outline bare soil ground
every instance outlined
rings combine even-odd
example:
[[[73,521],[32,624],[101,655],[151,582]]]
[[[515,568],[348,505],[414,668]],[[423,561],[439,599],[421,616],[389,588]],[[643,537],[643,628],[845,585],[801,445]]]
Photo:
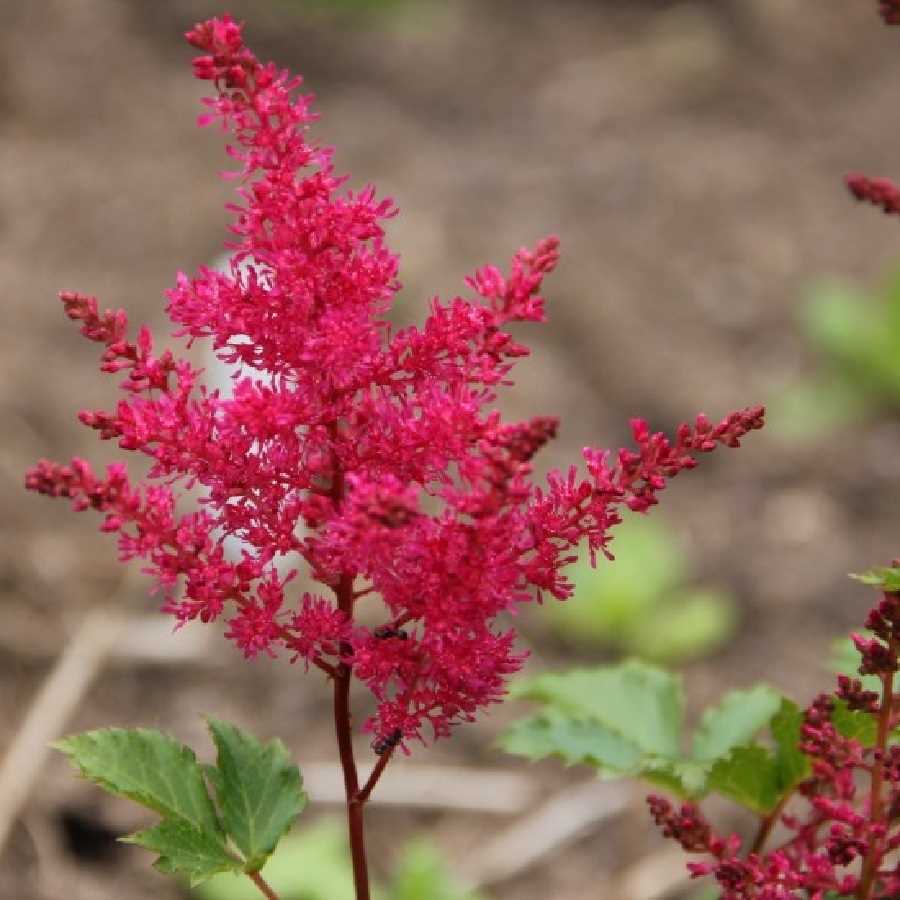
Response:
[[[703,409],[713,417],[746,404],[776,400],[787,382],[816,366],[793,324],[797,305],[810,278],[831,273],[873,283],[898,256],[898,225],[853,205],[840,184],[844,172],[900,175],[900,33],[880,28],[873,2],[778,0],[612,3],[598,0],[414,2],[389,14],[341,17],[283,0],[230,0],[258,53],[301,70],[320,99],[321,131],[357,185],[372,180],[402,208],[390,234],[403,259],[402,318],[419,319],[429,296],[461,290],[463,274],[551,231],[561,235],[565,259],[550,283],[551,325],[528,336],[536,349],[506,401],[510,414],[561,413],[564,431],[544,465],[565,465],[584,444],[616,445],[627,438],[627,419],[639,413],[665,429]],[[0,0],[0,272],[6,325],[0,332],[0,684],[0,748],[11,740],[48,670],[87,612],[110,600],[122,576],[113,549],[88,520],[22,491],[23,470],[40,456],[111,458],[75,420],[75,410],[112,403],[115,388],[95,371],[95,349],[80,340],[54,299],[60,289],[79,289],[164,330],[162,294],[179,268],[189,272],[220,252],[228,187],[214,176],[225,163],[218,135],[193,128],[202,86],[192,79],[181,31],[220,8],[208,0]],[[697,577],[726,585],[741,598],[741,633],[726,650],[687,669],[688,686],[696,704],[763,677],[805,701],[826,681],[821,662],[830,640],[858,622],[868,597],[844,573],[892,558],[900,540],[900,422],[885,420],[791,447],[761,433],[736,453],[721,453],[668,490],[661,513],[684,534]],[[246,664],[224,645],[200,665],[119,663],[105,669],[68,727],[151,724],[202,746],[201,710],[285,739],[302,761],[332,758],[325,688],[283,662]],[[118,831],[140,824],[128,809],[106,802],[54,758],[47,763],[0,862],[0,897],[18,900],[174,897],[178,891],[132,849],[94,859],[67,845],[65,823],[74,817]],[[604,898],[611,876],[659,846],[636,801],[634,815],[493,889],[497,900]],[[464,859],[500,827],[497,820],[454,813],[373,812],[373,859],[382,871],[405,836],[425,831],[454,859]],[[507,707],[412,761],[518,766],[490,747],[515,710]],[[583,776],[544,764],[531,770],[548,790]],[[549,642],[536,648],[543,665],[571,663]],[[153,609],[144,589],[133,589],[129,609]]]

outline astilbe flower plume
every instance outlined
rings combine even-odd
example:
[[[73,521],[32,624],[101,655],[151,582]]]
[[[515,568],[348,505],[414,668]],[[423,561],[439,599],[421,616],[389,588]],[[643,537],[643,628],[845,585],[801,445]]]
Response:
[[[573,591],[563,572],[585,541],[592,555],[605,553],[622,508],[646,512],[670,478],[695,465],[696,457],[762,426],[762,408],[743,409],[714,425],[702,416],[678,429],[672,440],[633,420],[634,450],[584,450],[587,472],[552,473],[542,488],[531,482],[532,457],[557,431],[555,418],[505,424],[493,404],[515,361],[529,353],[506,329],[513,322],[544,322],[543,279],[558,263],[558,240],[552,236],[516,253],[507,273],[487,265],[466,280],[472,298],[434,299],[424,326],[392,331],[385,316],[398,289],[398,260],[385,243],[383,225],[397,210],[370,187],[351,192],[334,169],[331,150],[310,140],[306,131],[316,118],[299,78],[259,61],[244,45],[240,25],[227,16],[198,24],[186,37],[201,53],[194,61],[195,75],[215,86],[200,124],[217,123],[232,135],[239,200],[232,208],[233,262],[227,274],[202,267],[195,277],[179,274],[166,306],[181,338],[210,340],[218,357],[240,369],[230,398],[202,385],[199,371],[167,350],[159,354],[146,328],[130,339],[125,312],[101,312],[94,297],[63,293],[64,310],[87,338],[103,346],[101,370],[125,375],[122,399],[112,411],[84,410],[79,418],[102,437],[153,460],[147,481],[135,485],[120,464],[99,475],[80,458],[66,466],[42,460],[27,476],[27,487],[104,513],[103,530],[117,533],[121,559],[141,558],[163,589],[165,610],[180,623],[227,618],[227,636],[249,657],[282,651],[337,678],[351,674],[368,685],[378,704],[367,725],[381,753],[408,739],[439,737],[503,694],[505,678],[523,663],[512,632],[496,625],[497,616],[537,594],[565,600]],[[275,565],[285,558],[304,564],[321,591],[290,594],[295,571]],[[381,598],[385,612],[376,627],[361,627],[354,609]],[[201,497],[193,512],[178,512],[178,483]],[[229,558],[222,546],[227,535],[241,540],[240,559]]]

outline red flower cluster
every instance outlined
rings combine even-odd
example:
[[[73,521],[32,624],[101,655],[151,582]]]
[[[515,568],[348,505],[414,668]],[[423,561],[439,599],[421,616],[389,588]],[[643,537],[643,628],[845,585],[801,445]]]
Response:
[[[900,0],[880,0],[879,5],[880,9],[880,13],[884,21],[888,25],[900,25]]]
[[[853,173],[846,177],[845,182],[852,195],[858,200],[867,202],[873,205],[881,207],[886,214],[895,214],[900,213],[900,188],[891,179],[883,177],[871,178],[859,173]]]
[[[397,290],[397,258],[384,244],[382,222],[396,211],[370,187],[352,193],[333,169],[331,150],[308,141],[311,98],[296,91],[302,80],[261,62],[243,45],[240,26],[227,16],[197,25],[186,37],[200,51],[194,73],[217,87],[201,123],[218,122],[234,136],[229,154],[240,163],[240,204],[233,206],[234,262],[228,275],[202,268],[194,279],[180,273],[167,305],[180,337],[209,339],[220,358],[242,369],[229,399],[200,385],[199,372],[167,351],[157,356],[146,329],[130,342],[124,312],[100,312],[93,298],[64,293],[65,310],[86,337],[103,345],[102,370],[127,372],[124,397],[114,411],[83,411],[80,419],[104,437],[154,460],[147,484],[133,486],[120,465],[99,478],[81,459],[65,466],[43,461],[27,475],[29,488],[105,512],[104,529],[118,532],[121,558],[143,557],[165,592],[164,608],[182,622],[228,616],[228,635],[248,657],[282,648],[331,674],[350,671],[369,686],[379,705],[369,724],[379,747],[390,748],[402,738],[440,736],[503,693],[505,677],[521,665],[512,631],[498,630],[495,618],[538,591],[566,599],[573,589],[562,573],[581,541],[604,553],[621,508],[648,510],[668,479],[695,464],[695,454],[737,444],[744,434],[763,425],[761,407],[734,413],[715,427],[702,416],[670,440],[634,420],[635,450],[585,451],[587,475],[554,473],[542,489],[530,482],[532,456],[557,430],[554,418],[505,425],[492,405],[515,360],[529,353],[505,328],[511,322],[544,321],[541,281],[558,263],[558,241],[551,237],[515,254],[509,274],[487,265],[466,281],[476,299],[434,300],[424,326],[393,332],[384,316]],[[304,564],[326,593],[292,598],[275,562],[285,556]],[[380,596],[385,608],[383,623],[372,630],[359,626],[354,608]],[[174,483],[202,491],[197,512],[178,514]],[[237,536],[246,548],[238,561],[223,552],[225,536]]]

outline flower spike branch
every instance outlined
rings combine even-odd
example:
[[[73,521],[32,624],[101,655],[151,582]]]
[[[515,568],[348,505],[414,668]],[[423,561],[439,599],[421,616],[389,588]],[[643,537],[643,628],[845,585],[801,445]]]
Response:
[[[125,312],[101,311],[94,297],[62,293],[65,312],[101,350],[101,370],[124,375],[122,398],[114,410],[84,410],[79,419],[102,437],[153,460],[148,480],[135,484],[120,463],[99,475],[81,458],[66,465],[42,461],[27,474],[27,488],[103,513],[102,530],[117,533],[121,560],[140,558],[163,592],[163,608],[179,624],[225,618],[228,636],[247,658],[281,652],[322,670],[333,684],[335,726],[345,785],[357,898],[369,898],[362,809],[394,752],[443,736],[504,695],[506,678],[523,664],[513,631],[497,626],[498,615],[537,595],[566,600],[573,590],[564,573],[581,543],[610,558],[609,543],[623,508],[646,513],[668,481],[719,445],[738,447],[742,436],[764,424],[761,406],[735,412],[716,425],[701,415],[670,438],[633,419],[634,448],[617,451],[584,450],[585,472],[552,473],[543,487],[531,482],[531,459],[558,430],[554,417],[507,424],[493,405],[515,362],[529,351],[506,330],[511,323],[545,321],[542,281],[557,266],[559,241],[552,236],[516,253],[507,272],[486,265],[465,280],[471,296],[433,302],[425,324],[393,332],[385,317],[398,288],[398,258],[385,243],[384,222],[398,211],[370,186],[353,192],[333,167],[331,150],[311,140],[307,131],[317,117],[300,78],[258,60],[244,44],[241,25],[227,16],[197,24],[186,37],[198,52],[193,73],[214,88],[199,124],[218,124],[230,136],[238,199],[232,206],[232,271],[179,274],[166,308],[181,338],[209,340],[221,360],[240,367],[231,398],[203,386],[199,371],[167,350],[159,353],[147,328],[130,337]],[[355,678],[369,687],[376,707],[364,724],[378,760],[371,779],[360,786],[351,738],[350,681]],[[177,512],[178,484],[202,494],[194,512]],[[357,605],[384,607],[377,628],[360,625]],[[320,587],[314,592],[291,591],[291,582],[302,567]],[[228,535],[244,546],[239,559],[229,558],[222,545]]]

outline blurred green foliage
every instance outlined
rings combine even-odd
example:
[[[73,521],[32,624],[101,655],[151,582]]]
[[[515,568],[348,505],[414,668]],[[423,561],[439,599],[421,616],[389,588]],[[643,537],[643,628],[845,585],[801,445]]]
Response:
[[[889,279],[878,294],[870,294],[848,284],[833,281],[820,283],[814,290],[804,311],[802,322],[805,334],[813,345],[829,359],[838,373],[865,393],[871,393],[890,406],[900,406],[900,272]]]
[[[418,840],[407,845],[403,851],[394,872],[389,896],[390,900],[484,900],[483,895],[463,890],[455,884],[439,852],[428,841]]]
[[[719,890],[715,887],[710,885],[702,888],[698,891],[690,895],[690,900],[719,900],[721,895]]]
[[[867,292],[846,282],[825,279],[813,286],[800,315],[800,330],[806,341],[825,363],[816,377],[791,385],[769,406],[769,428],[790,440],[805,440],[826,434],[845,424],[867,418],[874,412],[900,412],[900,275],[899,271],[887,279],[879,291]]]
[[[262,870],[262,875],[282,900],[354,900],[355,895],[345,828],[341,820],[329,818],[295,832],[281,842],[277,851]],[[438,851],[425,841],[416,841],[404,847],[394,869],[389,887],[374,885],[373,900],[484,900],[483,896],[463,890],[455,885]],[[227,874],[213,877],[193,892],[202,900],[259,900],[258,888],[247,878]]]
[[[675,662],[706,655],[732,636],[736,622],[735,602],[725,591],[687,585],[688,569],[683,551],[673,531],[657,516],[630,515],[616,530],[613,548],[616,558],[612,565],[602,558],[594,569],[586,557],[579,560],[569,571],[575,587],[574,597],[563,603],[547,603],[540,609],[543,620],[560,636],[574,644],[608,646],[623,653],[661,662]]]

